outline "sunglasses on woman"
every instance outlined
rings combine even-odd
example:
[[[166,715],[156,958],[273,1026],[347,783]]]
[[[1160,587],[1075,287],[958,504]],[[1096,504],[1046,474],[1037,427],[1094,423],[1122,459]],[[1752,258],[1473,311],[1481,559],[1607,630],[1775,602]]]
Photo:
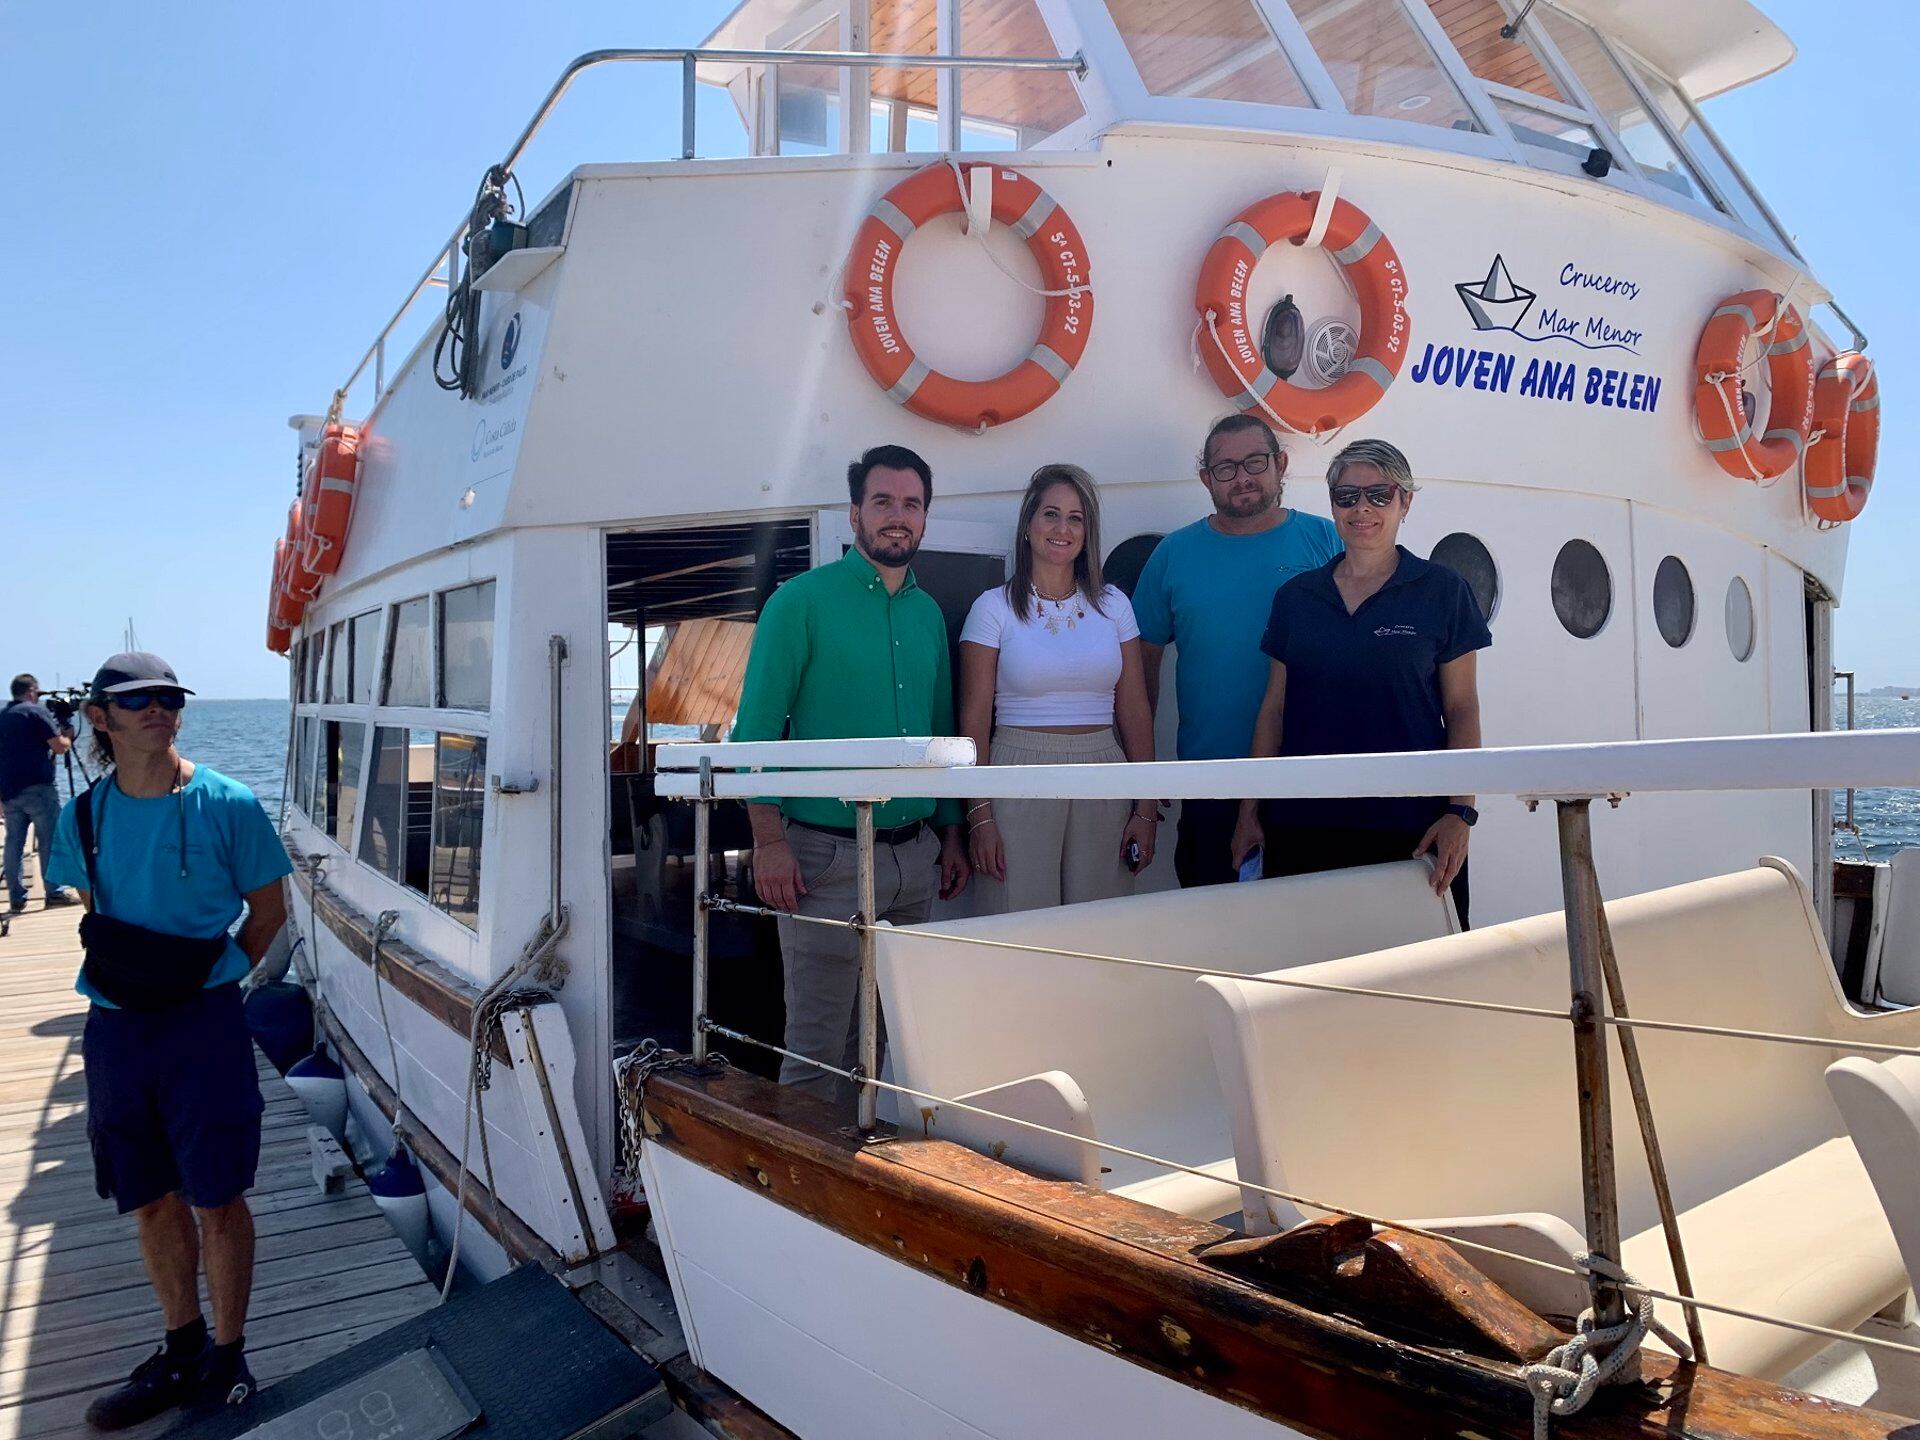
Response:
[[[1400,487],[1389,483],[1364,487],[1348,486],[1334,486],[1329,491],[1332,505],[1342,509],[1353,509],[1363,498],[1371,508],[1384,509],[1392,506]]]
[[[163,709],[169,711],[180,711],[186,703],[186,696],[179,691],[163,690],[159,691],[140,691],[116,694],[109,697],[112,704],[122,711],[139,712],[156,703]]]

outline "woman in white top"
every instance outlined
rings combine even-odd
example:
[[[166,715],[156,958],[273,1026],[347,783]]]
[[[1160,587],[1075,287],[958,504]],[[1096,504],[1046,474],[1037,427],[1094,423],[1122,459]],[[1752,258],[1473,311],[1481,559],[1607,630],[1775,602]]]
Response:
[[[1126,595],[1101,581],[1097,493],[1091,476],[1076,465],[1050,464],[1034,472],[1020,509],[1012,578],[976,599],[961,633],[960,727],[994,766],[1153,760],[1153,735],[1135,616]],[[1020,911],[1127,894],[1154,854],[1159,805],[1153,800],[980,799],[971,802],[966,816],[971,857],[986,913]]]

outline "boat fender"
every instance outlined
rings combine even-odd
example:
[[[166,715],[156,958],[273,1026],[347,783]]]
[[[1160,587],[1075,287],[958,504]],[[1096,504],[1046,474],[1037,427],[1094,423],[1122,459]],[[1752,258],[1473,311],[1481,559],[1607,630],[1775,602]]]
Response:
[[[1242,411],[1259,411],[1288,430],[1315,436],[1343,427],[1376,406],[1400,371],[1410,344],[1406,276],[1394,246],[1366,213],[1344,199],[1335,199],[1328,214],[1320,192],[1287,192],[1264,197],[1237,214],[1213,243],[1201,265],[1195,297],[1200,329],[1208,333],[1197,347],[1218,388]],[[1325,224],[1321,242],[1342,270],[1360,305],[1358,346],[1346,372],[1323,389],[1297,386],[1269,365],[1248,315],[1247,301],[1253,269],[1270,248],[1283,241],[1304,247],[1317,229],[1316,216]]]
[[[1034,180],[1007,168],[940,161],[926,167],[894,186],[876,203],[860,226],[844,269],[844,295],[853,347],[871,377],[891,398],[916,415],[958,428],[979,432],[1029,414],[1057,393],[1084,354],[1094,312],[1085,244],[1071,217]],[[1035,345],[1011,370],[989,380],[965,381],[934,371],[917,357],[899,325],[893,288],[901,253],[915,230],[941,215],[968,210],[965,175],[986,168],[993,183],[976,187],[984,202],[990,195],[990,217],[1023,239],[1038,265],[1047,306]]]
[[[314,1122],[321,1125],[337,1140],[343,1138],[347,1108],[347,1096],[344,1072],[328,1054],[324,1045],[319,1045],[308,1055],[290,1067],[285,1076],[286,1081],[302,1101]]]
[[[246,1021],[253,1039],[278,1072],[285,1073],[312,1050],[314,1043],[313,1013],[310,1000],[302,986],[282,980],[266,982],[255,987],[244,1002]]]
[[[1804,462],[1804,487],[1810,510],[1823,521],[1842,522],[1855,518],[1865,506],[1876,474],[1879,427],[1879,399],[1877,379],[1872,362],[1859,352],[1841,352],[1820,371],[1815,385],[1813,418],[1815,430]]]
[[[1696,347],[1694,416],[1703,441],[1718,465],[1733,477],[1757,482],[1774,479],[1796,465],[1806,450],[1813,422],[1814,392],[1810,335],[1798,310],[1772,291],[1747,291],[1728,297],[1710,314]],[[1764,429],[1756,435],[1756,423],[1746,404],[1744,357],[1749,341],[1758,342],[1768,371],[1772,398]]]
[[[367,1183],[374,1200],[419,1263],[425,1266],[430,1228],[430,1220],[423,1175],[404,1146],[396,1144],[384,1164],[368,1176]]]

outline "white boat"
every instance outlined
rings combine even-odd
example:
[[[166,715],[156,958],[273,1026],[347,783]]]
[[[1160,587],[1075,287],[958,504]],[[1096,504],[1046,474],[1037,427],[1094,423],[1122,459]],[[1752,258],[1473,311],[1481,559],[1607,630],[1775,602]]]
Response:
[[[1827,1098],[1894,1095],[1915,1042],[1920,955],[1900,866],[1834,883],[1832,790],[1920,780],[1913,736],[1833,737],[1830,651],[1849,532],[1813,511],[1797,468],[1764,485],[1745,473],[1781,429],[1819,450],[1772,360],[1801,320],[1816,371],[1863,341],[1697,109],[1789,61],[1792,43],[1748,1],[1232,0],[1173,7],[1122,0],[746,0],[700,49],[596,52],[571,66],[324,416],[296,417],[313,480],[276,569],[272,643],[290,650],[296,923],[362,1133],[400,1125],[425,1167],[436,1232],[482,1277],[534,1260],[605,1285],[715,1433],[834,1436],[1518,1434],[1534,1405],[1524,1374],[1595,1291],[1574,1253],[1593,1247],[1673,1296],[1660,1212],[1677,1214],[1701,1300],[1780,1317],[1797,1331],[1659,1299],[1662,1321],[1702,1312],[1713,1367],[1646,1352],[1565,1424],[1591,1434],[1883,1435],[1920,1402],[1901,1205],[1881,1206],[1904,1136]],[[1410,453],[1423,490],[1402,539],[1462,571],[1492,622],[1475,784],[1434,783],[1459,756],[1410,757],[1396,784],[1488,796],[1474,842],[1475,931],[1463,934],[1407,867],[1180,895],[1163,863],[1134,899],[989,920],[938,911],[925,934],[875,937],[873,975],[894,1035],[885,1125],[862,1137],[763,1079],[780,1034],[778,941],[754,905],[739,807],[688,804],[700,753],[736,795],[738,751],[658,748],[725,736],[756,614],[774,588],[850,543],[842,471],[870,443],[908,443],[932,462],[936,499],[915,573],[953,618],[1006,571],[1016,496],[1041,460],[1072,459],[1101,482],[1111,577],[1128,586],[1157,538],[1200,514],[1192,452],[1210,420],[1235,407],[1289,419],[1290,504],[1325,513],[1319,475],[1341,436],[1382,435]],[[683,157],[581,165],[522,211],[510,172],[576,74],[629,61],[677,65],[687,91]],[[1277,386],[1250,336],[1280,296],[1358,336],[1352,367],[1325,391]],[[1382,770],[1167,768],[1156,794],[1365,793]],[[801,784],[967,786],[939,747],[849,754]],[[1707,1036],[1568,1022],[1569,991],[1601,1006],[1599,883],[1634,1013],[1711,1028]],[[1634,1077],[1614,1058],[1615,1174],[1593,1076],[1635,1036],[1672,1191],[1639,1156]],[[1702,330],[1753,293],[1766,301],[1730,377],[1701,382]],[[738,105],[750,156],[701,160],[694,92],[721,85]],[[1223,244],[1247,248],[1222,305],[1196,308],[1196,282]],[[1271,244],[1248,207],[1287,194],[1306,246]],[[443,287],[446,316],[402,356],[409,307]],[[639,692],[645,733],[623,738],[612,698]],[[993,944],[1039,947],[1060,964],[1008,966]]]

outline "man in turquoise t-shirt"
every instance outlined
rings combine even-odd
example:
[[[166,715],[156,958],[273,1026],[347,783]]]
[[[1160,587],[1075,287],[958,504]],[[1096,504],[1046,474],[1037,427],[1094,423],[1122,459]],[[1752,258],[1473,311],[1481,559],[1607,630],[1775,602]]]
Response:
[[[1150,699],[1158,706],[1161,657],[1169,642],[1177,647],[1178,759],[1247,757],[1269,667],[1259,645],[1274,595],[1283,583],[1334,558],[1343,548],[1332,522],[1281,505],[1287,458],[1271,428],[1256,415],[1242,412],[1217,421],[1205,437],[1198,474],[1216,512],[1165,537],[1149,557],[1132,598],[1140,629]],[[1230,843],[1240,804],[1238,799],[1186,800],[1181,807],[1174,868],[1182,886],[1212,885],[1236,878]]]
[[[81,933],[87,964],[75,988],[92,1000],[82,1039],[88,1131],[98,1193],[137,1221],[142,1256],[167,1328],[165,1342],[118,1387],[93,1397],[85,1416],[95,1429],[117,1431],[185,1402],[242,1404],[255,1388],[244,1357],[244,1327],[252,1281],[254,1230],[245,1195],[256,1179],[263,1105],[238,982],[264,954],[286,919],[281,881],[292,868],[272,822],[246,786],[181,756],[175,745],[188,692],[161,658],[142,652],[112,656],[95,675],[86,709],[97,758],[113,768],[59,815],[47,882],[79,888],[90,913]],[[202,1262],[213,1316],[211,1333],[202,1315],[198,1283]]]

